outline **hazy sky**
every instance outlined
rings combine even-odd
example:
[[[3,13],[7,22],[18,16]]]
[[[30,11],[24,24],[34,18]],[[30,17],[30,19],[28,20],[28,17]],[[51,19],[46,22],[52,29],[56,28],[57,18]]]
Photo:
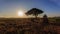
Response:
[[[8,17],[13,16],[11,17],[16,17],[17,16],[17,12],[20,10],[27,11],[31,9],[32,8],[37,8],[43,10],[45,14],[47,14],[49,16],[60,16],[60,0],[0,0],[0,16]]]

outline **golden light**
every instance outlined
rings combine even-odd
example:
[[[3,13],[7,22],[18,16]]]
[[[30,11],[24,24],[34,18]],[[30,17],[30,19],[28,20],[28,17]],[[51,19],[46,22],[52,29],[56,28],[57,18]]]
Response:
[[[22,11],[18,11],[18,16],[23,17],[24,16],[24,12]]]

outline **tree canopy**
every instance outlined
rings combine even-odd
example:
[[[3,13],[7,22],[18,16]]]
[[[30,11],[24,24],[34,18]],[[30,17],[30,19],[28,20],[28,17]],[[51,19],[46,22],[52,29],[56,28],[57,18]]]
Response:
[[[44,12],[42,10],[35,8],[30,9],[27,13],[26,11],[26,15],[32,15],[36,17],[39,15],[37,14],[42,14]]]

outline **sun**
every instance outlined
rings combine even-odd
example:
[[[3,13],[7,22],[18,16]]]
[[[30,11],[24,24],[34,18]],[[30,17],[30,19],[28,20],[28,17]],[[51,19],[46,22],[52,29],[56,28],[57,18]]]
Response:
[[[23,17],[24,16],[24,12],[22,11],[18,11],[18,16]]]

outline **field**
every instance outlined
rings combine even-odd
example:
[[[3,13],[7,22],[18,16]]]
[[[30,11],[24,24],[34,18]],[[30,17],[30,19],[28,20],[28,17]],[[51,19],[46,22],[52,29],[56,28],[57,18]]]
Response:
[[[48,18],[48,25],[47,23],[45,23],[47,20],[43,22],[43,18],[36,18],[38,19],[32,18],[0,18],[0,34],[60,34],[60,18]]]

